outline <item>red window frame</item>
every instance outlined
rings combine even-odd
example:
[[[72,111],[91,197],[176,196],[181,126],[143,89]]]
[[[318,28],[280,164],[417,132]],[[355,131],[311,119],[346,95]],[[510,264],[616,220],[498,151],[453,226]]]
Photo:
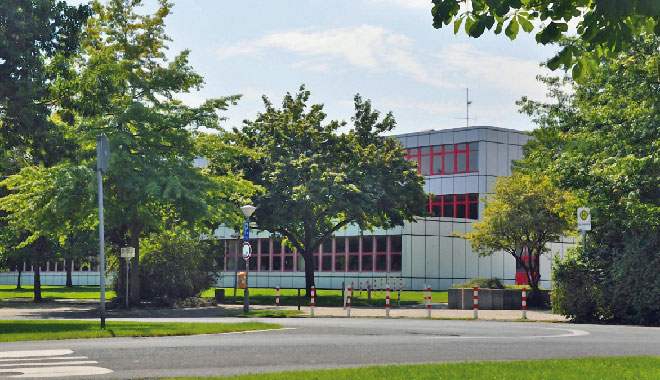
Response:
[[[475,218],[470,218],[470,205],[478,205],[479,202],[477,193],[472,193],[470,194],[453,194],[430,197],[425,204],[427,210],[431,215],[435,216],[457,218],[459,213],[458,211],[459,207],[463,207],[465,217],[459,217],[462,219],[471,219],[478,220],[478,213]],[[446,213],[446,206],[451,206],[451,213]],[[434,211],[434,207],[439,207],[440,213]],[[464,200],[457,200],[462,196]]]
[[[406,160],[416,159],[417,163],[417,172],[423,175],[446,175],[468,173],[478,171],[478,142],[466,142],[466,143],[419,147],[407,149]],[[446,156],[450,155],[453,157],[453,167],[450,173],[445,168]],[[465,166],[464,170],[458,171],[458,159],[460,155],[465,155]],[[434,163],[434,157],[441,157],[441,166],[440,170],[436,170]],[[475,161],[470,159],[471,153],[477,153]],[[423,163],[425,162],[428,156],[428,168],[424,167]],[[447,146],[452,146],[452,151],[448,151]],[[460,146],[464,149],[459,149]]]

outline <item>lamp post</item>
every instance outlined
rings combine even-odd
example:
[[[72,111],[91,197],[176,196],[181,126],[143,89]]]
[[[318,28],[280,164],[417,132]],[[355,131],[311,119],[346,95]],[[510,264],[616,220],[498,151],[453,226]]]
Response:
[[[249,313],[249,288],[248,284],[249,264],[249,259],[251,255],[251,248],[249,244],[249,219],[250,217],[256,209],[256,207],[251,205],[245,205],[240,208],[242,212],[245,217],[244,230],[244,243],[243,258],[245,259],[246,269],[245,288],[244,292],[243,309],[244,313]]]

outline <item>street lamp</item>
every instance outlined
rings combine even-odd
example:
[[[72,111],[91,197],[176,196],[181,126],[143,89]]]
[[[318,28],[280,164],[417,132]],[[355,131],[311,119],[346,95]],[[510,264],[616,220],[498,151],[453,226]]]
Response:
[[[249,289],[248,285],[249,263],[249,259],[251,255],[251,248],[249,244],[249,219],[250,217],[256,209],[256,207],[251,205],[247,205],[240,207],[242,212],[245,217],[244,232],[244,242],[243,257],[245,260],[246,268],[245,285],[243,305],[243,309],[244,313],[249,313]]]

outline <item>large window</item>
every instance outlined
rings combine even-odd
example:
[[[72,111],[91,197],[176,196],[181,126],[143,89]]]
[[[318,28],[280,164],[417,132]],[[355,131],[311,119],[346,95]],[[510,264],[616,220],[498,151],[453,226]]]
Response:
[[[423,175],[441,175],[472,172],[478,171],[478,143],[472,141],[471,143],[453,144],[449,144],[425,147],[412,148],[408,149],[407,159],[416,162],[418,166],[418,172]]]
[[[435,216],[470,219],[478,219],[478,210],[479,196],[475,192],[474,194],[455,194],[438,196],[434,196],[429,199],[426,204],[427,211]]]
[[[323,240],[317,251],[313,253],[313,263],[315,271],[326,272],[383,272],[392,271],[396,272],[401,270],[401,236],[368,235],[330,238]],[[271,239],[254,239],[254,256],[250,261],[250,270],[281,272],[282,271],[305,271],[305,264],[302,256],[297,254],[296,250],[283,244],[281,239],[275,237]],[[227,239],[224,271],[234,271],[237,265],[239,270],[245,270],[245,260],[243,260],[239,251],[242,244],[233,239]]]

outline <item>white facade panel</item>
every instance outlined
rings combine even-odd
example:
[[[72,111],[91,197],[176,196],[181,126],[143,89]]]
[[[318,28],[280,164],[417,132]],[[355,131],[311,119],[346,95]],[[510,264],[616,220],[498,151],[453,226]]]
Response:
[[[430,279],[439,277],[439,258],[440,249],[439,245],[440,241],[440,237],[436,235],[434,236],[426,236],[425,276]],[[436,287],[437,290],[437,284]]]
[[[423,134],[418,136],[418,145],[421,146],[428,146],[430,145],[430,141],[429,134]]]
[[[491,142],[487,142],[485,151],[486,155],[486,175],[493,176],[497,176],[499,167],[497,160],[498,158],[498,144]]]
[[[411,275],[414,277],[421,277],[425,276],[425,259],[426,249],[425,245],[426,241],[425,236],[412,236],[412,246],[413,246],[411,254],[412,264],[411,263],[412,270]]]
[[[455,279],[466,279],[466,259],[465,244],[464,240],[456,237],[452,239],[452,277]]]
[[[511,164],[509,160],[509,153],[507,145],[499,144],[498,147],[498,153],[497,162],[498,166],[497,175],[501,176],[505,176],[509,175],[510,169]]]

